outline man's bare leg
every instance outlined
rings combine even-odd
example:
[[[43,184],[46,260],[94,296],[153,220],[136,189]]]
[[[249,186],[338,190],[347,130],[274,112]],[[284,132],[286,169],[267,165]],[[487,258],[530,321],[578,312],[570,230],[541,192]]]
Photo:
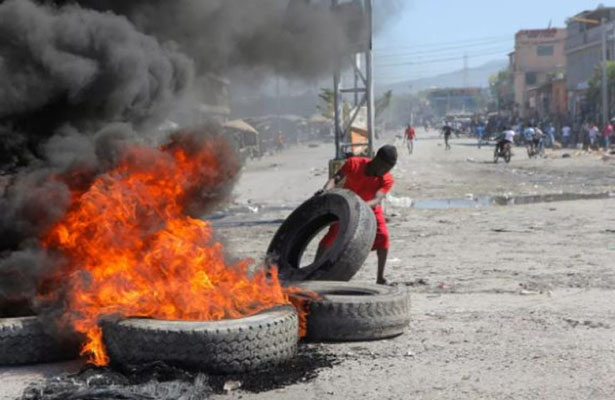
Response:
[[[388,249],[377,249],[378,266],[377,279],[377,284],[384,284],[387,282],[384,278],[384,272],[388,255]]]
[[[321,244],[319,244],[316,254],[313,261],[315,263],[322,255],[326,250],[326,248]]]

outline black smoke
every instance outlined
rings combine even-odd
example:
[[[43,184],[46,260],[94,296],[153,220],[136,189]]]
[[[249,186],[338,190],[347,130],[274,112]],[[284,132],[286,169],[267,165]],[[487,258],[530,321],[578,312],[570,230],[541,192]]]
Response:
[[[343,23],[346,19],[339,13],[331,11],[331,1],[283,0],[132,0],[79,0],[78,4],[100,10],[109,10],[127,17],[142,31],[164,40],[172,40],[178,43],[180,50],[189,55],[195,60],[200,73],[220,73],[235,70],[255,69],[272,72],[294,78],[313,78],[330,71],[339,54],[345,51],[355,39]]]
[[[192,74],[192,61],[168,45],[160,44],[155,38],[142,34],[125,18],[72,6],[62,8],[42,7],[28,0],[11,0],[0,4],[0,109],[0,137],[3,141],[0,170],[27,164],[34,158],[44,158],[41,144],[63,126],[70,126],[84,133],[93,132],[112,122],[123,122],[139,127],[165,116],[176,99],[188,87]]]
[[[42,234],[65,215],[73,193],[85,190],[94,178],[114,167],[122,157],[127,144],[152,140],[150,134],[197,85],[196,78],[209,74],[222,75],[240,71],[245,75],[271,73],[284,75],[290,78],[309,79],[329,73],[338,58],[357,38],[356,29],[347,29],[347,15],[331,10],[329,1],[284,0],[0,0],[0,312],[5,299],[29,299],[33,304],[39,285],[61,265],[61,260],[42,250],[39,241]],[[196,197],[208,206],[208,192]],[[227,188],[216,196],[216,202],[229,193]],[[202,210],[202,204],[191,204],[190,210]]]

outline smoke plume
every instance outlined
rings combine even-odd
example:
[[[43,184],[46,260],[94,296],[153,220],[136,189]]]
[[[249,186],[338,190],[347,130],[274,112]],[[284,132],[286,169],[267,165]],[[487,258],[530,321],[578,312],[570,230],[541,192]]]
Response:
[[[125,15],[143,31],[165,40],[172,40],[178,43],[181,50],[192,57],[196,61],[200,73],[210,72],[215,73],[236,69],[263,69],[291,77],[312,78],[330,70],[337,57],[354,39],[343,26],[344,18],[338,13],[332,12],[330,1],[311,2],[304,0],[260,0],[256,1],[234,0],[176,0],[172,1],[158,0],[140,0],[128,2],[124,0],[80,0],[80,4],[102,10],[110,10]]]
[[[0,309],[5,299],[35,299],[38,287],[63,266],[61,257],[42,249],[39,242],[40,236],[65,216],[75,193],[82,193],[98,177],[117,166],[131,144],[150,140],[148,135],[196,85],[194,78],[210,74],[225,75],[233,71],[277,73],[292,78],[309,79],[329,73],[340,54],[356,41],[357,33],[347,29],[348,14],[332,12],[329,1],[288,0],[47,0],[0,0],[0,211]],[[195,191],[187,210],[194,213],[209,210],[228,195],[231,186],[223,185],[209,192]],[[188,144],[202,134],[181,136]]]

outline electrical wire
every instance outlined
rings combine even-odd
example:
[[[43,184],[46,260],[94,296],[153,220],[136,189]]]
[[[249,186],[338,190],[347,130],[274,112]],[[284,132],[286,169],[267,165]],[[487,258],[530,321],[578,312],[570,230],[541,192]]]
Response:
[[[512,38],[508,38],[503,40],[488,41],[464,46],[451,46],[443,48],[437,49],[433,49],[420,51],[399,53],[391,54],[375,54],[375,59],[383,59],[399,57],[410,56],[419,56],[427,54],[443,53],[447,53],[453,51],[467,49],[471,49],[480,46],[508,43],[512,43]]]
[[[461,45],[463,44],[468,45],[473,43],[496,40],[510,40],[513,35],[508,35],[504,36],[496,36],[479,38],[456,41],[433,43],[422,43],[410,46],[394,46],[378,48],[374,50],[375,53],[384,52],[388,50],[413,50],[419,48],[425,47],[429,47],[436,48],[444,46],[448,47],[456,45]]]
[[[506,49],[500,49],[494,50],[488,52],[464,55],[464,54],[458,56],[452,57],[441,58],[426,60],[402,62],[387,64],[376,65],[376,68],[385,68],[401,66],[420,65],[458,60],[462,59],[463,57],[467,57],[468,59],[475,58],[492,55],[502,54],[506,52]]]

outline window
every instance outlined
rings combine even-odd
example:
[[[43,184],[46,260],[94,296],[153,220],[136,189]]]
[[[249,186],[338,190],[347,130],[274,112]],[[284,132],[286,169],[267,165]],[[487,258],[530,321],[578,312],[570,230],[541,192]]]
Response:
[[[554,50],[554,46],[552,45],[541,45],[537,46],[537,55],[540,56],[553,56]]]
[[[525,77],[525,81],[526,85],[535,85],[537,81],[537,74],[534,72],[526,72]]]

